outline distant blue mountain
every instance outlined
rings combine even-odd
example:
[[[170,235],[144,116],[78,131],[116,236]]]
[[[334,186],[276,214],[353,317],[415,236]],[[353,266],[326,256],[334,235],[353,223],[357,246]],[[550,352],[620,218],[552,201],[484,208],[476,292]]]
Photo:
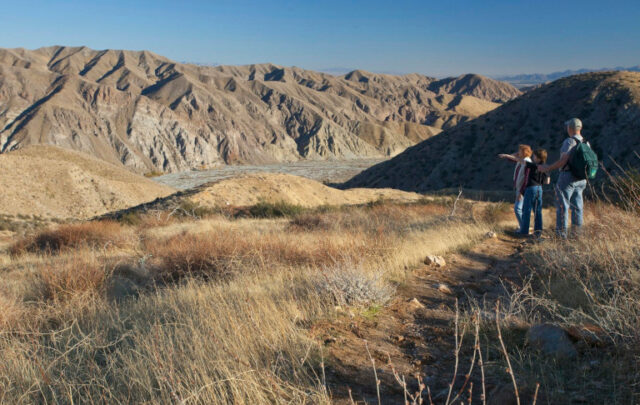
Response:
[[[529,74],[521,74],[509,76],[501,76],[495,77],[495,79],[507,82],[517,87],[531,86],[547,82],[556,80],[560,78],[582,73],[617,70],[622,71],[631,71],[640,72],[640,65],[630,67],[619,67],[611,68],[589,69],[568,70],[544,74],[539,73]]]

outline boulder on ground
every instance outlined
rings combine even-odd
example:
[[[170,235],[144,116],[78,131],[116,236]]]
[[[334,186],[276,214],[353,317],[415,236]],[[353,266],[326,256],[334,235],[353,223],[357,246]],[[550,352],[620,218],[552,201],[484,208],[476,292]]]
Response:
[[[437,267],[442,267],[446,266],[446,262],[443,257],[439,256],[429,255],[425,257],[424,263],[428,265],[434,265]]]
[[[572,358],[577,356],[577,351],[565,330],[557,326],[550,324],[533,325],[528,331],[526,337],[527,343],[532,347],[539,350],[548,355],[560,358]]]
[[[126,299],[130,297],[138,297],[140,288],[135,282],[128,278],[118,276],[114,276],[109,282],[107,289],[107,296],[111,299],[117,301],[121,301]]]

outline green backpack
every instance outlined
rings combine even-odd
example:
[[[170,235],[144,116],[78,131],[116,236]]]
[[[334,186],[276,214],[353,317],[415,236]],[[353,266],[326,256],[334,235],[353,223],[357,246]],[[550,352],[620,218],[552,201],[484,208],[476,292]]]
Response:
[[[597,155],[593,150],[588,143],[574,138],[578,143],[574,148],[569,159],[569,167],[572,174],[577,180],[590,179],[594,179],[597,173],[599,163]]]

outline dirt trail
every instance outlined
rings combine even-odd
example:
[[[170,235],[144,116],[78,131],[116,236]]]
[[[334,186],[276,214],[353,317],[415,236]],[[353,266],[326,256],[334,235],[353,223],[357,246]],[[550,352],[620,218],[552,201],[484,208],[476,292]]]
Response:
[[[325,342],[327,382],[336,403],[350,403],[348,388],[352,390],[353,399],[359,403],[377,403],[372,363],[367,353],[367,346],[376,365],[383,403],[403,403],[403,393],[388,364],[390,359],[398,373],[405,376],[412,392],[415,385],[415,376],[418,372],[433,390],[432,394],[435,403],[443,403],[447,393],[446,389],[453,376],[454,362],[454,325],[456,297],[462,306],[471,297],[489,302],[495,301],[503,292],[501,280],[517,279],[520,267],[519,251],[522,242],[498,234],[498,238],[488,238],[468,251],[445,256],[447,263],[444,268],[423,265],[407,272],[405,282],[400,286],[392,303],[374,314],[359,316],[345,314],[317,325],[313,329],[314,335]],[[495,386],[497,382],[487,379],[487,393]],[[472,344],[467,336],[469,353],[461,353],[461,358],[471,354]],[[468,366],[466,361],[458,375],[462,379]],[[437,287],[442,284],[446,285],[451,291]]]

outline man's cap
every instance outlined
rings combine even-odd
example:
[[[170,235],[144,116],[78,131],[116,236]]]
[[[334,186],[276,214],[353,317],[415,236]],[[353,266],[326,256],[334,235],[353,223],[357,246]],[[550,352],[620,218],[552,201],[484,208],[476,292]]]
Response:
[[[565,123],[565,127],[577,129],[582,128],[582,123],[580,119],[576,118],[572,118],[572,119],[566,121]]]

